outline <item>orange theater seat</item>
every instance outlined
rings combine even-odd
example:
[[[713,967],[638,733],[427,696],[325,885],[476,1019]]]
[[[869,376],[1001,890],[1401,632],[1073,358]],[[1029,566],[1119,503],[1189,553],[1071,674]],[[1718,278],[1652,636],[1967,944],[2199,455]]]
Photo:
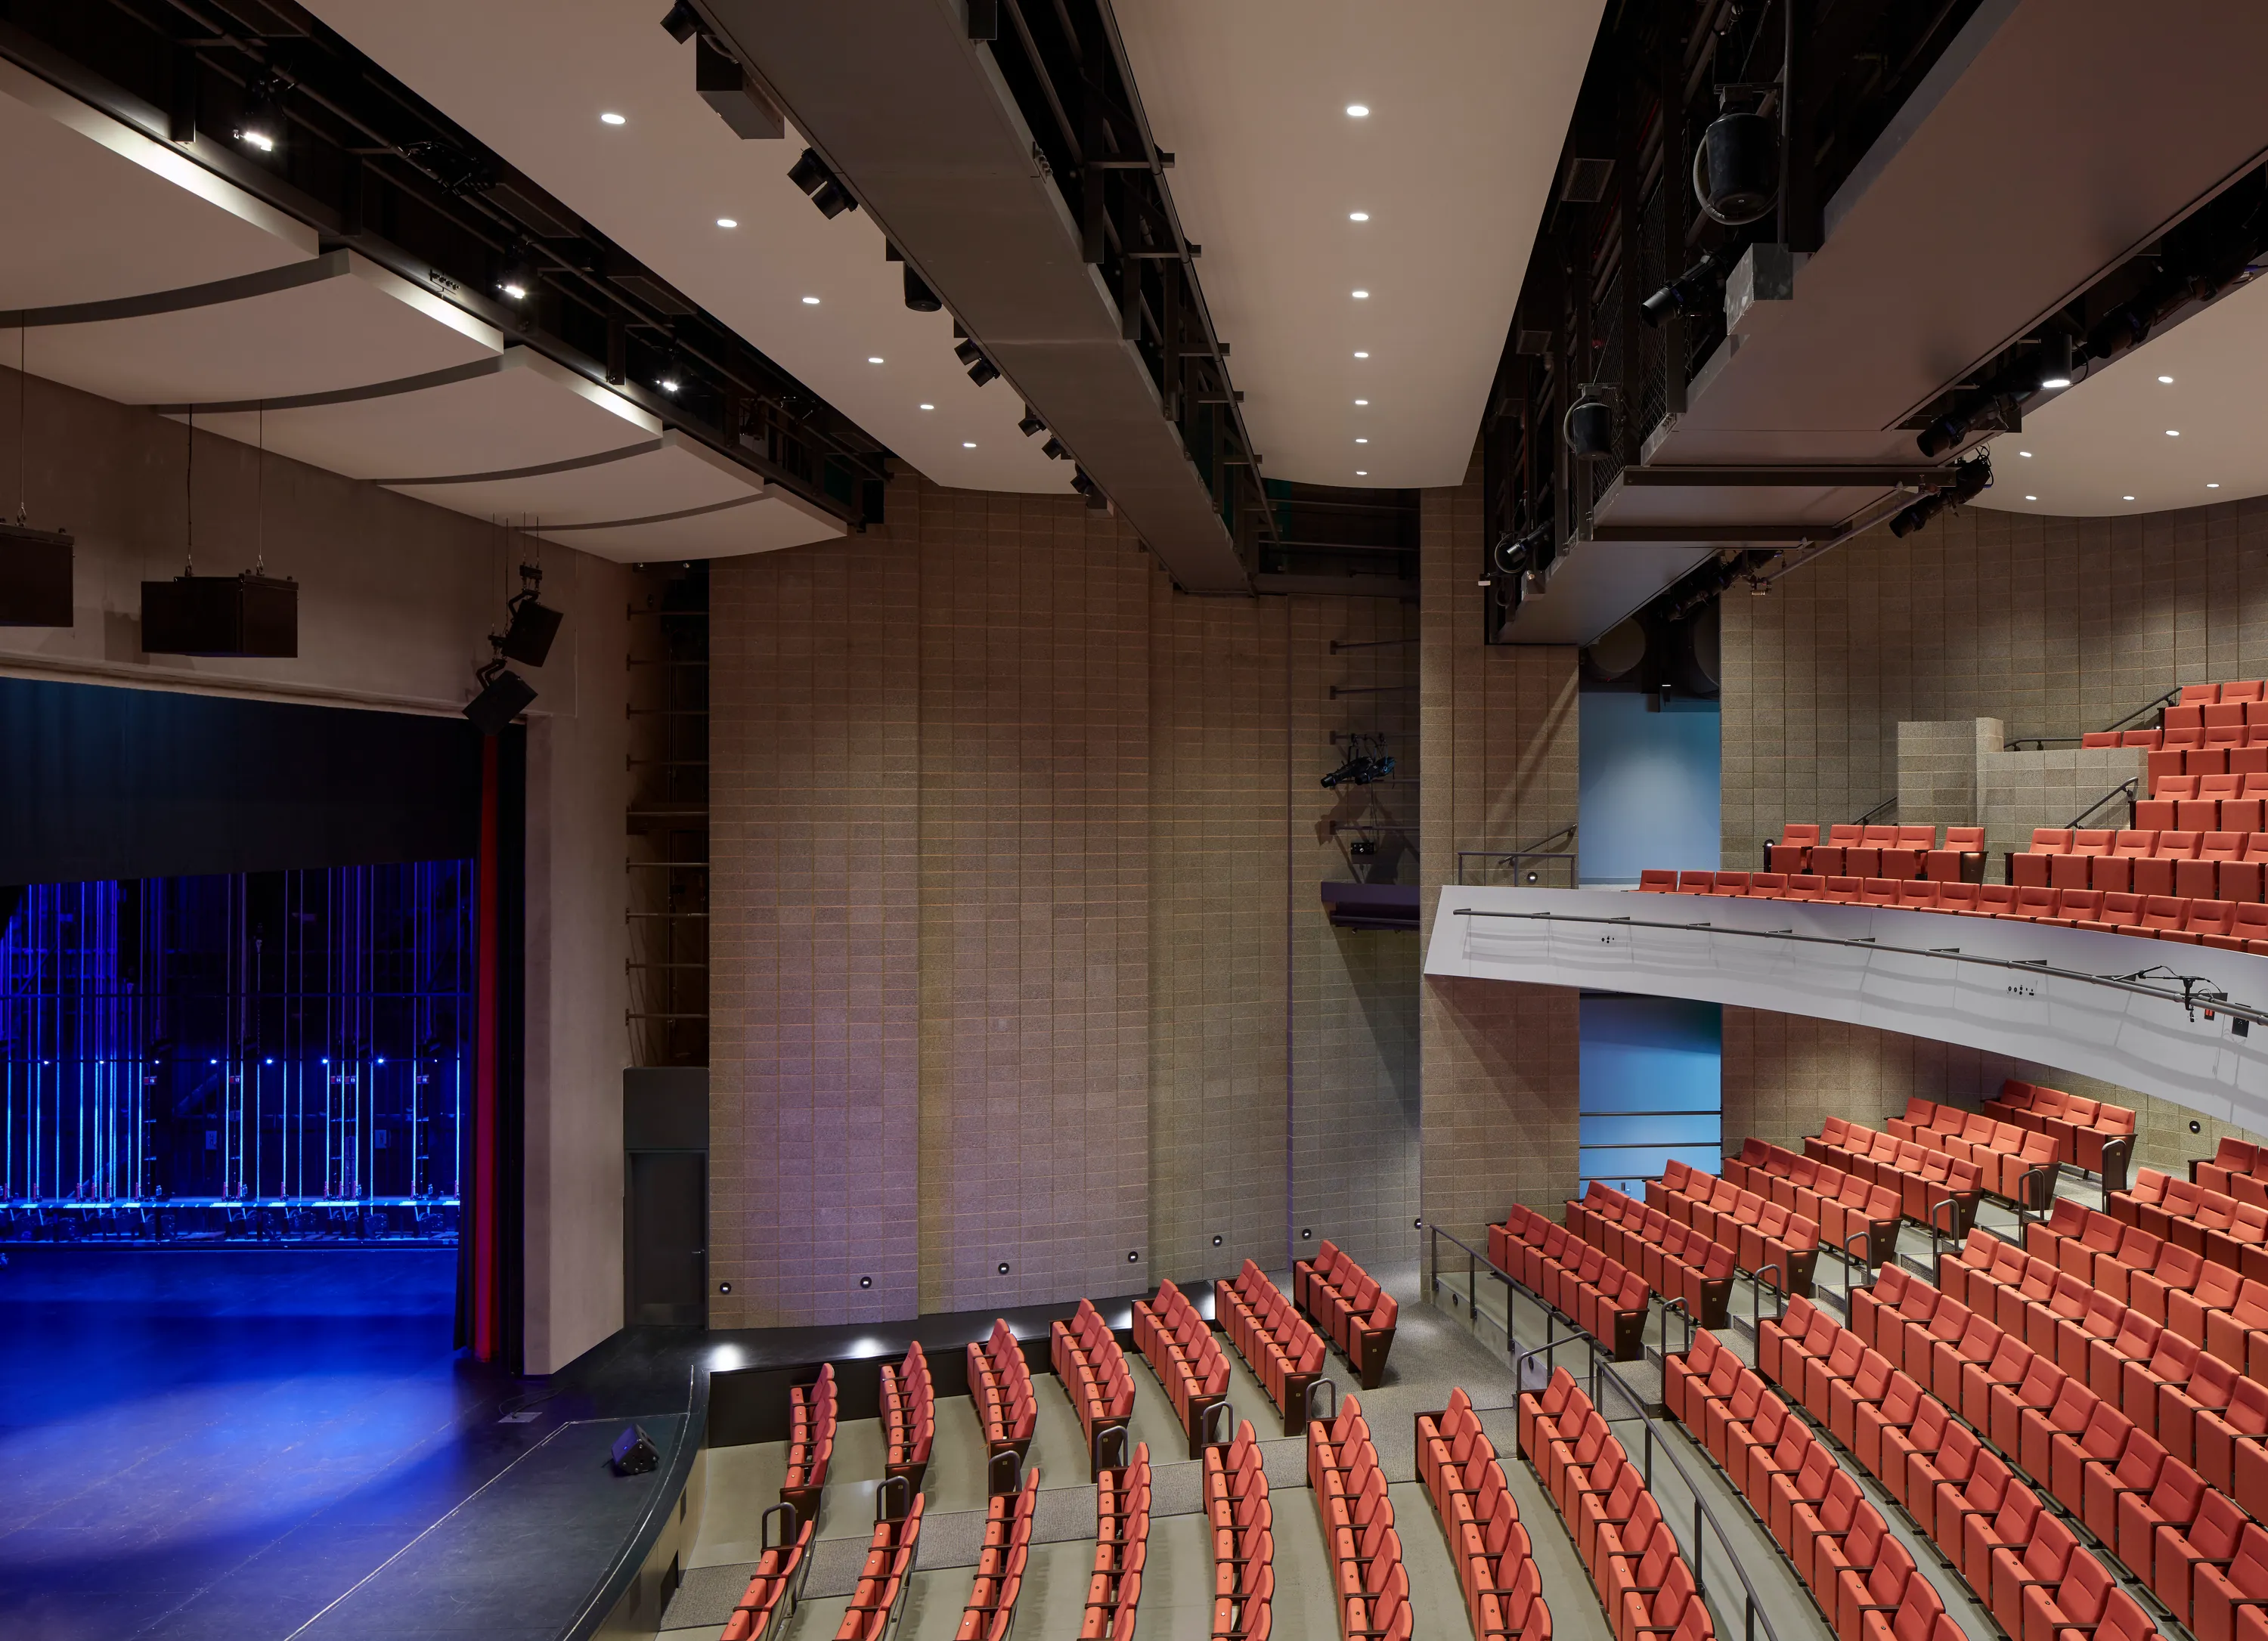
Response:
[[[1816,824],[1792,823],[1785,825],[1780,841],[1766,847],[1767,865],[1772,872],[1793,873],[1808,871],[1811,851],[1820,843],[1820,828]]]
[[[1946,828],[1944,847],[1930,850],[1926,858],[1926,876],[1939,882],[1975,881],[1980,877],[1984,857],[1984,828],[1977,827],[1949,827]]]
[[[2051,857],[2069,854],[2073,833],[2067,829],[2035,828],[2029,851],[2010,857],[2011,884],[2015,887],[2050,887]]]

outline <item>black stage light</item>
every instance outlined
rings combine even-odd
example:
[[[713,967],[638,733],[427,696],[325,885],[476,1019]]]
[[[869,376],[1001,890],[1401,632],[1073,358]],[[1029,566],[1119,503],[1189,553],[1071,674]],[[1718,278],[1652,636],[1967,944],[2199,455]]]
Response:
[[[1587,386],[1565,415],[1563,430],[1569,450],[1578,455],[1598,455],[1610,453],[1614,443],[1614,416],[1610,408]]]
[[[857,209],[857,201],[839,181],[830,176],[812,195],[813,202],[826,217],[832,219],[846,211]]]
[[[536,691],[522,678],[497,662],[481,669],[477,676],[482,686],[478,694],[462,709],[463,715],[485,736],[498,735],[536,699]]]
[[[1705,213],[1717,222],[1727,226],[1742,226],[1757,221],[1775,209],[1778,188],[1777,127],[1771,118],[1752,112],[1724,114],[1710,124],[1696,153],[1694,190]]]
[[[998,378],[1000,373],[997,367],[986,359],[981,359],[974,365],[968,368],[968,374],[972,381],[980,387]]]
[[[1981,454],[1955,465],[1955,483],[1950,489],[1934,492],[1914,502],[1893,517],[1889,525],[1894,536],[1902,539],[1924,526],[1948,504],[1970,502],[1992,482],[1990,455]]]
[[[941,299],[909,265],[903,269],[904,305],[911,311],[931,313],[941,311],[943,305]]]
[[[1046,431],[1046,424],[1027,404],[1023,416],[1018,424],[1020,431],[1028,438]]]
[[[1053,460],[1069,459],[1070,452],[1058,438],[1051,435],[1042,447],[1043,454]]]
[[[678,43],[682,44],[702,28],[702,20],[692,6],[684,0],[676,0],[662,20],[661,25]]]
[[[1712,252],[1641,302],[1641,316],[1650,326],[1660,327],[1673,313],[1692,311],[1721,300],[1720,289],[1724,277],[1745,247],[1742,242],[1732,241]]]
[[[515,304],[522,303],[535,292],[539,284],[539,275],[526,247],[523,243],[515,245],[506,257],[496,281],[496,291],[506,300]]]
[[[2044,337],[2038,362],[2038,386],[2042,389],[2058,389],[2070,387],[2073,379],[2073,339],[2066,333],[2055,333]]]
[[[983,356],[981,350],[973,341],[964,340],[958,343],[954,350],[956,357],[964,366],[973,366]]]
[[[284,84],[274,74],[263,74],[247,84],[246,106],[232,132],[235,140],[262,154],[273,154],[284,143],[285,129],[280,101]]]
[[[73,539],[68,533],[39,531],[18,525],[0,524],[0,627],[72,627],[75,623],[73,592]]]
[[[788,173],[789,180],[807,195],[814,194],[825,184],[832,180],[832,173],[813,149],[806,148]]]

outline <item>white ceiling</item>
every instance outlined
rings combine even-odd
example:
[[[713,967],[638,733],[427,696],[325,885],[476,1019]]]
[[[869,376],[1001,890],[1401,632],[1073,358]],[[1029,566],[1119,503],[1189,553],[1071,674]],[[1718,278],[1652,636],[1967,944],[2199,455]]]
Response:
[[[886,261],[883,236],[862,211],[825,219],[785,177],[802,140],[741,140],[694,91],[694,46],[676,44],[659,25],[665,6],[619,0],[313,0],[322,19],[603,232],[941,485],[1015,491],[1065,491],[1072,472],[1016,431],[1023,404],[1004,381],[977,389],[954,358],[951,316],[905,309],[900,265]],[[602,124],[601,112],[622,114],[622,126]]]
[[[2256,280],[2117,360],[2095,365],[2086,377],[2024,418],[2024,430],[1992,440],[1995,481],[1976,504],[2008,511],[2061,516],[2138,515],[2268,494],[2268,443],[2259,437],[2261,383],[2268,379],[2268,280]]]
[[[1120,0],[1115,10],[1155,139],[1177,158],[1167,179],[1186,232],[1204,247],[1197,272],[1268,477],[1336,486],[1454,486],[1463,479],[1603,7],[1603,0],[1431,0],[1420,6],[1365,0]],[[1355,102],[1372,111],[1359,120],[1344,113]]]

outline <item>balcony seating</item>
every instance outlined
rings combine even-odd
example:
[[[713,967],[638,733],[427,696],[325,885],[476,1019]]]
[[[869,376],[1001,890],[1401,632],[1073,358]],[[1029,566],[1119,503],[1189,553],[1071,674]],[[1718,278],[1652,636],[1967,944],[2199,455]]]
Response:
[[[2222,1137],[2213,1158],[2190,1160],[2188,1170],[2191,1182],[2242,1201],[2268,1206],[2268,1149],[2231,1137]]]
[[[1834,1116],[1824,1121],[1821,1135],[1805,1137],[1806,1154],[1854,1173],[1873,1183],[1898,1191],[1903,1217],[1928,1226],[1955,1235],[1963,1235],[1973,1222],[1983,1191],[1983,1170],[1977,1163]],[[1955,1205],[1950,1216],[1940,1211],[1940,1205],[1949,1201]]]
[[[1340,1631],[1345,1641],[1408,1641],[1415,1624],[1409,1601],[1410,1584],[1390,1500],[1374,1444],[1356,1398],[1350,1394],[1335,1419],[1311,1421],[1306,1427],[1310,1490],[1332,1561]]]
[[[924,1496],[912,1490],[909,1483],[886,1483],[876,1496],[876,1519],[872,1529],[868,1550],[848,1606],[836,1633],[836,1641],[880,1641],[892,1631],[913,1570],[923,1519]]]
[[[1036,1420],[1036,1406],[1029,1368],[1020,1345],[1003,1319],[997,1319],[986,1341],[967,1346],[968,1389],[985,1434],[990,1453],[1014,1452],[1020,1460],[1027,1455]]]
[[[1647,1203],[1734,1253],[1734,1269],[1750,1273],[1775,1269],[1782,1291],[1808,1294],[1812,1288],[1820,1240],[1818,1221],[1722,1176],[1705,1174],[1674,1162],[1660,1181],[1647,1182]]]
[[[789,1441],[786,1469],[780,1492],[781,1501],[794,1505],[799,1522],[815,1520],[832,1457],[838,1421],[837,1387],[832,1364],[821,1365],[814,1381],[790,1387]]]
[[[1727,1303],[1731,1272],[1727,1263],[1720,1284],[1704,1277],[1700,1267],[1687,1262],[1692,1239],[1681,1236],[1674,1250],[1666,1237],[1643,1249],[1653,1256],[1652,1277],[1605,1252],[1610,1238],[1615,1247],[1633,1251],[1622,1219],[1605,1219],[1587,1208],[1565,1227],[1523,1206],[1515,1205],[1506,1221],[1489,1227],[1490,1262],[1599,1341],[1620,1361],[1638,1359],[1652,1285],[1656,1280],[1675,1284],[1661,1290],[1675,1297],[1691,1291],[1701,1303]],[[1586,1203],[1615,1203],[1633,1225],[1642,1223],[1646,1210],[1634,1201],[1594,1183]]]
[[[1013,1491],[988,1499],[986,1532],[955,1641],[1005,1641],[1013,1628],[1016,1604],[1027,1570],[1039,1494],[1040,1471],[1036,1466],[1024,1469],[1021,1484]]]
[[[1981,883],[1986,857],[1983,827],[1946,827],[1943,847],[1930,850],[1926,856],[1924,877],[1938,884]]]
[[[1289,1299],[1266,1277],[1256,1262],[1248,1259],[1234,1281],[1215,1281],[1216,1314],[1232,1344],[1249,1367],[1281,1417],[1285,1436],[1297,1435],[1306,1428],[1307,1388],[1322,1377],[1326,1364],[1323,1337],[1299,1313]]]
[[[1995,1120],[1990,1114],[1910,1097],[1904,1117],[1885,1119],[1884,1128],[1893,1135],[1967,1160],[1977,1166],[1984,1190],[2001,1200],[2014,1203],[2027,1189],[2031,1198],[2025,1205],[2036,1210],[2044,1207],[2053,1190],[2056,1144],[2051,1137]],[[2025,1179],[2037,1170],[2042,1172],[2027,1185]]]
[[[1498,1459],[1462,1388],[1453,1388],[1447,1409],[1415,1416],[1418,1473],[1460,1574],[1461,1587],[1476,1641],[1518,1637],[1520,1641],[1550,1641],[1551,1622],[1528,1537]],[[1639,1490],[1635,1469],[1631,1471],[1628,1484],[1606,1496],[1587,1496],[1579,1524],[1578,1549],[1588,1557],[1604,1530],[1629,1526]]]
[[[1135,1631],[1152,1507],[1152,1473],[1147,1442],[1137,1444],[1128,1464],[1100,1472],[1097,1485],[1097,1543],[1079,1641],[1130,1641]]]
[[[1212,1636],[1221,1641],[1259,1641],[1271,1633],[1274,1581],[1271,1504],[1263,1455],[1251,1422],[1242,1421],[1233,1439],[1224,1446],[1207,1446],[1204,1454],[1203,1504],[1210,1520],[1215,1569]]]
[[[1171,1281],[1166,1281],[1152,1301],[1137,1301],[1133,1307],[1133,1330],[1137,1347],[1166,1392],[1189,1441],[1188,1456],[1194,1461],[1202,1456],[1210,1410],[1226,1402],[1230,1380],[1230,1365],[1211,1328],[1189,1299]]]
[[[1564,1369],[1558,1369],[1543,1392],[1525,1394],[1516,1404],[1522,1453],[1568,1528],[1618,1640],[1714,1641],[1713,1625],[1690,1569],[1644,1480],[1605,1420]]]
[[[1899,1193],[1812,1158],[1751,1137],[1738,1156],[1726,1158],[1723,1175],[1816,1223],[1823,1244],[1849,1258],[1863,1240],[1865,1264],[1872,1269],[1889,1258],[1903,1215]],[[1683,1165],[1670,1164],[1665,1181]]]
[[[1300,1261],[1293,1267],[1293,1299],[1298,1307],[1315,1323],[1332,1345],[1349,1361],[1362,1388],[1373,1389],[1380,1385],[1398,1317],[1398,1301],[1334,1243],[1326,1239],[1314,1262]]]
[[[792,1505],[782,1505],[766,1512],[760,1531],[762,1541],[756,1568],[724,1629],[719,1641],[769,1641],[784,1632],[808,1576],[809,1556],[816,1520],[802,1515]],[[778,1543],[770,1542],[770,1524],[776,1511],[784,1524]]]
[[[1091,1302],[1082,1298],[1072,1320],[1052,1323],[1050,1341],[1051,1362],[1057,1376],[1079,1417],[1089,1460],[1091,1479],[1100,1472],[1100,1438],[1106,1430],[1124,1431],[1131,1419],[1135,1400],[1134,1384],[1117,1340]]]
[[[886,1446],[886,1475],[906,1475],[917,1491],[922,1486],[935,1434],[934,1387],[931,1371],[920,1343],[913,1342],[902,1363],[885,1364],[880,1371],[880,1404]]]
[[[1779,843],[1766,845],[1764,854],[1766,867],[1770,872],[1788,874],[1805,872],[1809,870],[1809,859],[1812,850],[1820,843],[1820,828],[1817,825],[1791,822],[1785,825]]]
[[[2253,1279],[2268,1281],[2268,1204],[2226,1195],[2147,1168],[2139,1170],[2131,1188],[2111,1193],[2109,1201],[2112,1222],[2132,1226],[2201,1255],[2207,1262],[2229,1268]]]
[[[2135,1110],[2039,1085],[2007,1079],[1998,1095],[1985,1101],[1986,1112],[1998,1119],[2050,1134],[2057,1139],[2059,1160],[2090,1173],[2102,1174],[2105,1148],[2123,1141],[2130,1142],[2137,1130]]]

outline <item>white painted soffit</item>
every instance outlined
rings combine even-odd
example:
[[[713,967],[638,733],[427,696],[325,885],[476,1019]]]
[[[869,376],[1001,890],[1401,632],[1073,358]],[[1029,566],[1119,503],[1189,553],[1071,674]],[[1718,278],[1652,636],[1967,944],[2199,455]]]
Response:
[[[1004,381],[976,388],[954,357],[952,317],[904,307],[902,266],[887,261],[883,237],[862,211],[825,219],[785,175],[804,145],[792,128],[785,140],[741,140],[694,91],[694,46],[676,43],[658,24],[664,9],[610,0],[314,0],[321,18],[528,176],[940,485],[1009,491],[1067,492],[1071,471],[1017,430],[1023,404]]]
[[[1176,162],[1167,178],[1185,230],[1204,249],[1197,269],[1269,477],[1339,486],[1452,486],[1463,480],[1603,8],[1602,0],[1432,0],[1421,5],[1341,0],[1120,0],[1115,11],[1152,129]]]

